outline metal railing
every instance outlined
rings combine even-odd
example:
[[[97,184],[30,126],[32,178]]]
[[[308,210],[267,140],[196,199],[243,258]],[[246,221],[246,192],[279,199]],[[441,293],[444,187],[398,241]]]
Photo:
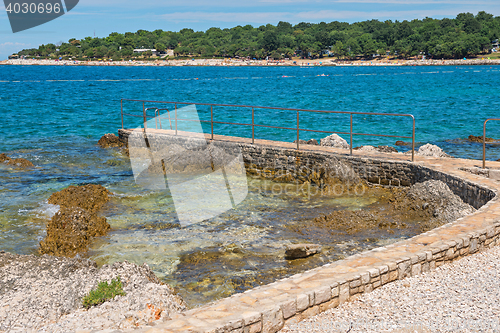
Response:
[[[500,119],[498,118],[489,118],[484,121],[483,128],[483,169],[485,169],[486,155],[486,125],[488,121],[500,121]]]
[[[412,161],[414,161],[415,147],[415,119],[413,115],[409,114],[378,113],[362,112],[335,111],[317,110],[275,107],[268,107],[245,105],[217,104],[209,103],[194,103],[166,101],[137,100],[133,99],[121,99],[121,116],[122,130],[124,127],[124,116],[141,117],[144,122],[144,128],[146,129],[147,119],[157,118],[156,117],[160,110],[167,110],[171,129],[172,129],[170,110],[167,108],[145,107],[145,103],[164,104],[174,105],[174,113],[175,133],[178,134],[177,125],[177,120],[188,121],[194,121],[189,119],[183,119],[177,118],[177,105],[191,105],[210,106],[210,120],[199,120],[199,122],[211,123],[211,138],[213,141],[214,135],[214,124],[222,124],[244,126],[251,126],[252,132],[252,145],[255,141],[255,127],[269,128],[291,130],[296,131],[297,135],[297,151],[301,148],[299,142],[300,132],[311,132],[333,134],[340,134],[349,135],[350,138],[349,147],[351,156],[353,152],[353,135],[412,139]],[[381,134],[359,133],[353,131],[353,115],[389,116],[392,117],[410,117],[412,120],[412,136],[404,136]],[[322,113],[333,114],[346,114],[350,115],[350,132],[313,130],[300,128],[300,112]],[[296,112],[297,124],[296,128],[255,124],[255,109],[280,110],[292,111]],[[224,107],[246,108],[251,109],[252,123],[241,123],[214,121],[214,107]],[[136,102],[142,102],[143,115],[138,115],[128,114],[123,112],[123,101]],[[155,109],[155,117],[147,116],[147,110]],[[160,120],[160,129],[161,127],[161,118]]]

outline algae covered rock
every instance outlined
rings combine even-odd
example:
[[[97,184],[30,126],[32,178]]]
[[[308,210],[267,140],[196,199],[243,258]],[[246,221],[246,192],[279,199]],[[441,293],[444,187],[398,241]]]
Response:
[[[119,137],[118,138],[115,134],[109,133],[104,135],[99,139],[98,144],[103,148],[118,147],[122,147],[126,145],[121,141]]]
[[[18,168],[27,169],[25,168],[30,168],[35,167],[33,163],[26,159],[22,158],[13,159],[9,157],[4,153],[3,153],[1,154],[0,155],[0,163],[2,163]]]
[[[469,135],[467,139],[467,140],[472,142],[483,143],[483,136],[479,136]],[[497,141],[495,139],[486,137],[485,140],[485,142],[493,142]]]
[[[45,239],[40,242],[40,253],[61,256],[74,257],[77,253],[86,251],[94,237],[105,235],[111,226],[106,222],[106,218],[98,216],[97,214],[104,204],[109,201],[109,197],[112,193],[100,185],[85,185],[83,186],[71,186],[59,192],[52,194],[48,201],[50,204],[59,205],[60,209],[47,224],[47,235]]]

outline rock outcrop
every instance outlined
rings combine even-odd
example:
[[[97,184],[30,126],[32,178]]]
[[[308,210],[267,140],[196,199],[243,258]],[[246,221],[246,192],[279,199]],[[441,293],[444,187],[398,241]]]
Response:
[[[181,312],[186,308],[181,296],[175,295],[171,287],[160,282],[151,269],[145,264],[140,266],[132,263],[120,262],[98,268],[95,262],[89,260],[47,256],[18,255],[0,252],[0,296],[0,331],[39,332],[73,332],[79,330],[89,331],[111,329],[131,329],[162,322],[171,318],[173,314]],[[109,282],[119,276],[126,296],[117,296],[113,299],[87,310],[82,306],[82,298],[101,281]]]
[[[366,209],[353,211],[345,210],[334,211],[326,215],[317,217],[308,223],[308,227],[299,226],[300,230],[295,230],[296,226],[290,226],[291,229],[305,235],[319,232],[318,228],[324,232],[333,233],[340,233],[351,235],[379,230],[391,233],[394,229],[415,228],[422,233],[453,221],[476,211],[473,207],[463,202],[460,197],[454,194],[445,183],[435,180],[430,180],[425,182],[416,184],[409,188],[393,188],[387,189],[388,193],[383,196],[392,209],[381,210],[375,205]]]
[[[3,163],[14,167],[19,168],[25,169],[34,167],[34,164],[26,159],[22,158],[13,159],[7,156],[7,155],[3,153],[1,154],[0,155],[0,163]]]
[[[336,134],[332,134],[320,140],[320,145],[323,146],[332,147],[336,148],[349,149],[350,147],[346,140]]]
[[[416,153],[417,155],[424,156],[432,157],[445,158],[451,158],[451,156],[447,154],[439,147],[435,145],[430,144],[426,144],[422,146],[421,146]]]
[[[98,216],[99,211],[105,203],[109,201],[109,197],[112,193],[100,185],[86,185],[82,186],[71,186],[59,192],[52,194],[48,201],[50,204],[59,205],[60,209],[47,224],[47,235],[45,239],[40,242],[40,253],[60,256],[74,257],[77,253],[86,251],[93,238],[105,235],[110,228],[104,217]]]
[[[109,133],[104,135],[99,139],[98,143],[102,148],[119,147],[124,147],[125,145],[115,134]]]
[[[483,136],[479,136],[469,135],[467,139],[467,140],[472,142],[483,143]],[[497,141],[495,139],[486,137],[485,140],[485,142],[493,142]]]

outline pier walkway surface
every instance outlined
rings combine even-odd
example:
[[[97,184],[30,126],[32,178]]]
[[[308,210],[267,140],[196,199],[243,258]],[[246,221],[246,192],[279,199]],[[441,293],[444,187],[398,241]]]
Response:
[[[215,302],[174,316],[171,320],[153,327],[140,329],[139,332],[273,332],[312,332],[317,331],[336,332],[371,331],[360,326],[376,316],[375,323],[388,325],[387,330],[401,332],[459,331],[474,331],[472,324],[463,320],[468,318],[465,312],[472,308],[471,320],[477,318],[477,308],[492,307],[489,311],[498,319],[500,311],[497,305],[500,265],[498,257],[500,250],[493,247],[500,243],[500,204],[498,197],[500,182],[481,174],[475,174],[467,170],[480,170],[481,161],[449,158],[435,158],[416,156],[414,163],[408,154],[354,151],[351,158],[349,150],[301,144],[300,151],[296,151],[296,144],[255,139],[254,144],[248,139],[214,135],[214,140],[236,143],[245,151],[257,151],[262,154],[293,156],[303,159],[309,156],[333,156],[377,168],[380,176],[369,175],[369,181],[386,185],[405,185],[403,181],[391,177],[409,171],[418,173],[417,180],[439,177],[456,193],[462,191],[460,197],[478,209],[475,213],[412,238],[355,255]],[[438,318],[437,323],[454,323],[462,321],[468,328],[451,329],[431,327],[433,315]],[[421,321],[430,326],[397,327],[398,320]],[[495,323],[489,321],[483,325],[491,325],[480,331],[495,331]],[[486,162],[489,168],[500,169],[500,162]],[[159,136],[168,135],[170,131],[147,130]],[[132,131],[120,129],[120,137],[126,139]],[[420,307],[422,310],[418,318],[414,310]],[[384,327],[376,327],[373,332],[383,331]]]

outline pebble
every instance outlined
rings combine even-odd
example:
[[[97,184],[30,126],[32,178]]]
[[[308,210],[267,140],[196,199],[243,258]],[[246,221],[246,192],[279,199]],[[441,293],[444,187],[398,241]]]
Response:
[[[463,258],[451,264],[443,265],[433,271],[385,285],[350,302],[344,303],[338,307],[297,323],[285,326],[280,332],[284,333],[301,332],[420,332],[500,332],[500,246]]]

